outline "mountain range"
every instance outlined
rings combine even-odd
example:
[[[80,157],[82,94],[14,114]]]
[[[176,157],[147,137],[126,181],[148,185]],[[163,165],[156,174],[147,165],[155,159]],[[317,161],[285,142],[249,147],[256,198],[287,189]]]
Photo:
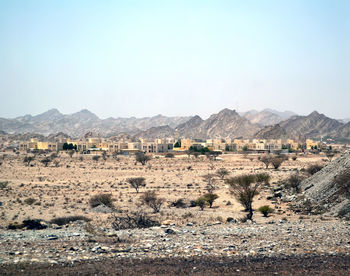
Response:
[[[301,116],[289,111],[281,112],[270,109],[265,109],[261,111],[252,110],[240,113],[226,108],[217,113],[212,115],[207,119],[203,119],[199,116],[186,116],[169,117],[161,115],[141,118],[113,118],[101,119],[91,112],[85,109],[72,114],[62,114],[56,108],[35,116],[27,115],[11,119],[0,118],[0,130],[12,134],[34,133],[47,136],[51,139],[68,136],[73,137],[94,136],[119,138],[117,137],[142,138],[149,139],[158,138],[173,137],[199,139],[216,138],[236,138],[240,137],[249,138],[262,138],[266,139],[289,138],[300,139],[311,138],[330,137],[350,139],[350,122],[344,123],[339,120],[332,119],[315,111],[306,116]]]

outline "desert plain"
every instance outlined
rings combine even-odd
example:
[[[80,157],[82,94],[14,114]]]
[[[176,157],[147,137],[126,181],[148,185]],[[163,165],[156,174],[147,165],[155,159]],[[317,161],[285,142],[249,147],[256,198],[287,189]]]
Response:
[[[259,272],[256,259],[263,258],[263,273],[279,273],[288,275],[291,267],[296,275],[310,270],[318,274],[329,275],[336,271],[338,275],[347,274],[349,267],[350,239],[349,222],[335,217],[297,211],[291,207],[300,195],[288,196],[283,187],[289,176],[296,173],[306,175],[305,169],[311,164],[326,165],[329,161],[323,154],[290,154],[278,169],[268,168],[260,161],[257,154],[224,154],[213,160],[203,156],[176,155],[171,158],[156,154],[144,165],[136,161],[134,156],[107,156],[94,159],[92,154],[75,154],[71,157],[65,152],[58,153],[46,167],[41,161],[46,155],[37,155],[30,164],[23,162],[28,153],[3,152],[0,156],[2,163],[0,167],[0,181],[3,185],[0,191],[0,270],[5,274],[61,274],[75,274],[79,266],[83,274],[117,274],[121,275],[166,274],[170,271],[179,274],[194,274],[203,275],[209,271],[214,275],[230,274],[234,272],[248,275],[252,273],[249,267]],[[202,211],[198,206],[191,207],[191,202],[207,193],[205,175],[213,175],[223,167],[230,173],[223,178],[253,173],[266,173],[270,175],[270,181],[259,188],[259,194],[254,198],[253,205],[254,212],[253,221],[243,221],[246,214],[242,206],[231,193],[229,185],[218,176],[214,177],[215,192],[218,196],[211,209],[206,205]],[[143,229],[117,229],[114,224],[116,217],[125,216],[136,212],[142,213],[159,224]],[[164,201],[158,213],[141,202],[140,198],[147,191],[153,191]],[[46,229],[8,229],[29,219],[39,219]],[[94,207],[90,204],[91,198],[100,194],[111,194],[113,207],[101,205]],[[135,177],[144,177],[146,185],[137,192],[126,180]],[[81,216],[87,219],[73,221],[60,225],[53,223],[53,219],[71,216]],[[257,210],[262,205],[269,205],[275,211],[266,218]],[[176,207],[173,203],[182,198],[185,205]],[[332,258],[340,258],[335,262],[331,262]],[[192,262],[202,263],[196,266]],[[287,263],[282,269],[283,262]]]

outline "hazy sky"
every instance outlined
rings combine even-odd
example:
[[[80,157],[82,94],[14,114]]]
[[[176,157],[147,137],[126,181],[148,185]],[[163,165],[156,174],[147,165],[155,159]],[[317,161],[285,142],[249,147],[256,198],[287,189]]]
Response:
[[[63,113],[71,113],[87,108],[102,118],[111,117],[148,116],[157,114],[170,115],[199,115],[205,117],[226,107],[242,111],[269,107],[280,110],[292,110],[303,115],[316,110],[334,118],[350,117],[350,0],[262,1],[179,0],[119,1],[70,1],[32,1],[0,0],[0,117],[13,117],[29,113],[37,114],[56,107]]]

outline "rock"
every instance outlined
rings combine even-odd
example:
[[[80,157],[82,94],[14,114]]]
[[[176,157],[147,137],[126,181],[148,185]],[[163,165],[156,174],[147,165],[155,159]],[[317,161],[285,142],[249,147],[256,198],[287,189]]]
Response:
[[[50,240],[57,240],[58,238],[58,236],[54,234],[50,234],[47,239]]]
[[[160,224],[165,225],[173,225],[171,224],[175,225],[175,222],[172,220],[165,220]]]
[[[170,228],[169,228],[165,230],[165,233],[168,234],[176,234],[178,233],[174,230]]]
[[[274,195],[275,198],[281,198],[283,195],[281,191],[277,191],[279,192],[275,192]]]

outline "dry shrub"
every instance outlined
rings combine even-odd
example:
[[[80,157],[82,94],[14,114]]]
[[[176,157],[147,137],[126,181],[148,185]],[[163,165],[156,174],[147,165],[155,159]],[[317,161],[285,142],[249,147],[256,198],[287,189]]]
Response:
[[[345,169],[337,175],[333,181],[333,185],[334,183],[338,189],[338,193],[343,195],[348,198],[350,198],[350,168],[347,168]]]
[[[306,171],[309,175],[313,175],[319,171],[322,170],[323,166],[319,164],[313,164],[309,165],[306,169]]]
[[[146,191],[140,198],[140,202],[145,205],[150,206],[148,207],[152,208],[155,213],[158,213],[165,200],[163,198],[159,198],[155,192],[156,191]]]
[[[119,216],[114,215],[114,220],[112,224],[112,228],[116,230],[128,229],[141,228],[147,228],[155,226],[159,226],[160,224],[159,222],[154,220],[145,214],[139,211]]]
[[[89,203],[92,208],[96,207],[100,205],[104,205],[111,208],[114,208],[114,205],[112,201],[112,194],[98,194],[90,198]]]
[[[75,221],[83,221],[88,222],[92,220],[84,216],[67,216],[65,217],[61,217],[55,218],[50,221],[50,223],[59,225],[59,226],[68,224]]]

